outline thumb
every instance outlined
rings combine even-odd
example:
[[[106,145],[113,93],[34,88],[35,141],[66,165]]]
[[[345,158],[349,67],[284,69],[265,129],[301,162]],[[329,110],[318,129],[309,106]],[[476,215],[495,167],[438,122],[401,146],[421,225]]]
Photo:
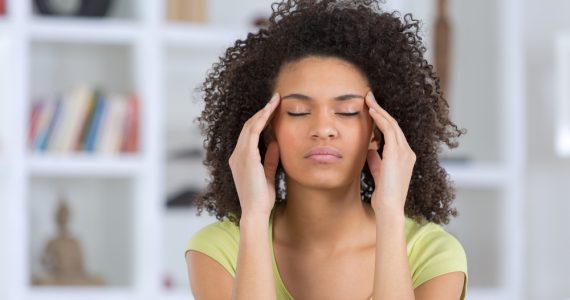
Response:
[[[279,150],[278,145],[276,141],[271,141],[268,146],[265,154],[264,167],[265,176],[268,182],[274,185],[275,183],[275,175],[276,171],[279,161]]]

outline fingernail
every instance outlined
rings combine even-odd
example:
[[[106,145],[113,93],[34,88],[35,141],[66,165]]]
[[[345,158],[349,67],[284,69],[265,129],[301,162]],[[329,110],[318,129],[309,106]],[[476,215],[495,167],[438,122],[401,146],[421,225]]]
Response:
[[[367,92],[369,93],[370,99],[375,100],[375,98],[372,92],[372,91]]]

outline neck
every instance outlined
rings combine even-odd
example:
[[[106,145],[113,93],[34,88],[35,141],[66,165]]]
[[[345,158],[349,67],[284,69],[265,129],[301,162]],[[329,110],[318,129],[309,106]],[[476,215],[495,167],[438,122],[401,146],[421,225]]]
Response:
[[[361,201],[360,196],[360,181],[356,180],[348,186],[331,189],[319,189],[305,186],[288,179],[287,186],[287,198],[285,203],[281,204],[276,210],[274,218],[275,236],[276,241],[292,248],[317,254],[331,254],[338,253],[375,242],[369,239],[376,235],[371,233],[370,228],[374,229],[375,220],[373,211],[369,204]]]

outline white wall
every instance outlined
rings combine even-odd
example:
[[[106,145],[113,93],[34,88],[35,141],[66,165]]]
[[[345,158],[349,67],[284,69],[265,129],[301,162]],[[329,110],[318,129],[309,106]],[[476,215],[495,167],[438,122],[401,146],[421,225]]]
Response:
[[[556,110],[554,44],[555,35],[559,32],[570,32],[570,2],[561,0],[533,1],[525,0],[524,26],[527,73],[526,84],[528,120],[527,126],[528,172],[527,178],[528,244],[528,299],[559,299],[570,298],[570,277],[567,272],[570,267],[570,237],[568,219],[570,215],[570,159],[561,159],[556,156],[554,150],[555,115]]]

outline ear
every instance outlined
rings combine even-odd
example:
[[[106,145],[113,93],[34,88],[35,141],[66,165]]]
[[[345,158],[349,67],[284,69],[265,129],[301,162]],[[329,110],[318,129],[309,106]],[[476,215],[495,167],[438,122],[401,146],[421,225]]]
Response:
[[[370,137],[369,142],[368,149],[371,150],[378,150],[380,146],[381,132],[377,129],[375,124],[373,124],[372,132]]]
[[[275,140],[276,140],[274,132],[272,127],[271,124],[268,124],[266,128],[264,129],[262,133],[262,137],[264,142],[264,145],[267,147],[269,143]]]

